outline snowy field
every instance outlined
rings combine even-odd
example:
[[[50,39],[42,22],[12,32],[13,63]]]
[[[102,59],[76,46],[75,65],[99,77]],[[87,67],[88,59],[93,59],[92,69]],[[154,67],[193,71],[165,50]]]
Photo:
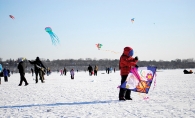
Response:
[[[1,78],[2,81],[0,87],[0,118],[62,118],[109,118],[113,117],[118,118],[195,118],[195,74],[191,74],[185,75],[181,69],[175,70],[158,70],[156,80],[156,85],[153,90],[153,83],[148,95],[149,99],[145,100],[143,98],[144,94],[140,94],[132,91],[131,97],[134,99],[131,101],[119,101],[118,98],[119,89],[117,87],[120,83],[121,78],[118,70],[116,73],[105,74],[105,72],[101,71],[98,72],[98,76],[89,76],[87,72],[75,72],[75,79],[73,80],[70,79],[70,72],[65,76],[60,76],[60,73],[53,73],[49,76],[45,76],[45,83],[41,83],[40,79],[36,85],[31,74],[26,74],[26,77],[29,84],[28,86],[24,86],[24,82],[22,86],[18,86],[20,78],[18,72],[10,76],[7,83],[4,82],[4,78]],[[195,68],[191,70],[195,73]]]

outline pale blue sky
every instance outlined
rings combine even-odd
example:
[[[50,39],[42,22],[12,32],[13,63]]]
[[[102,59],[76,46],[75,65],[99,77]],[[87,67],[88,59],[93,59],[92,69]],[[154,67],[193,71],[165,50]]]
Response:
[[[117,52],[122,52],[125,46],[131,46],[134,50],[134,56],[138,56],[140,60],[154,60],[158,61],[163,59],[168,61],[179,58],[180,59],[195,58],[195,0],[0,0],[0,58],[7,59],[16,59],[19,57],[24,57],[28,59],[34,59],[38,56],[42,58],[53,60],[54,59],[77,59],[81,58],[112,59],[119,59],[121,54],[116,54],[104,51],[103,50],[111,50]],[[44,29],[47,26],[51,27],[53,31],[60,39],[60,44],[56,46],[52,45],[51,39],[48,34]],[[100,43],[103,45],[102,50],[97,49],[95,44]],[[8,15],[13,15],[15,20],[10,19]],[[131,22],[131,18],[135,18],[134,24]]]

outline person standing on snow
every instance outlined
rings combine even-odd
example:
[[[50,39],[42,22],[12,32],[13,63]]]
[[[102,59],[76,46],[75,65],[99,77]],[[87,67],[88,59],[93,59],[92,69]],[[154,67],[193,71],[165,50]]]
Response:
[[[29,85],[28,84],[28,83],[25,77],[25,65],[22,58],[21,60],[20,58],[20,61],[18,65],[18,67],[20,75],[20,82],[18,86],[21,86],[23,81],[25,82],[25,86]]]
[[[65,67],[64,68],[63,72],[66,77],[66,73],[67,71]]]
[[[132,67],[136,66],[138,65],[136,65],[138,61],[138,57],[133,58],[132,55],[133,57],[133,49],[130,47],[125,47],[123,53],[120,58],[119,65],[120,72],[121,78],[121,85],[125,82],[130,71]],[[132,100],[131,95],[131,90],[127,90],[127,89],[120,88],[119,95],[119,100],[124,100],[122,101],[128,100]]]
[[[70,73],[71,77],[71,79],[74,79],[74,69],[71,69]]]
[[[88,66],[89,76],[92,76],[92,73],[93,69],[91,65]]]
[[[4,68],[3,71],[4,81],[7,82],[8,82],[8,72],[6,68]]]
[[[40,78],[42,83],[44,83],[43,79],[44,81],[44,76],[43,78],[44,74],[44,70],[46,70],[45,66],[43,64],[39,58],[38,56],[35,61],[31,61],[29,60],[30,63],[35,65],[34,66],[34,67],[36,79],[35,82],[38,83],[38,74]]]
[[[97,76],[98,67],[99,66],[95,65],[94,70],[94,76]]]

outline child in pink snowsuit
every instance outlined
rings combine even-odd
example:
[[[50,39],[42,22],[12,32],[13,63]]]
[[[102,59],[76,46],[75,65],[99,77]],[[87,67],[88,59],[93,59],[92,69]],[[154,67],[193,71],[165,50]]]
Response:
[[[61,72],[60,76],[63,76],[63,70],[61,68],[60,72]]]

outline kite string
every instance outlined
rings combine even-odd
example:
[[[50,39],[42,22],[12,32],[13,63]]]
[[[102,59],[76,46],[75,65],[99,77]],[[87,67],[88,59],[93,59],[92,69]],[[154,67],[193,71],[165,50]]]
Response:
[[[156,86],[156,77],[157,75],[155,71],[154,83],[153,91]]]
[[[108,51],[112,53],[118,54],[122,52],[117,52],[110,50],[105,50],[101,49],[103,51]],[[100,51],[100,48],[98,48],[99,49]]]

